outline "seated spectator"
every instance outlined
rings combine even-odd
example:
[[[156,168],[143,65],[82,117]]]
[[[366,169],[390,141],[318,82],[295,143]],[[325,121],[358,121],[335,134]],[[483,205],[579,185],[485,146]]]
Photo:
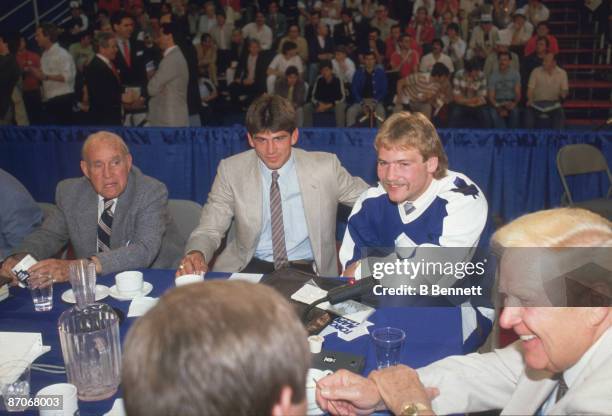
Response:
[[[300,30],[298,24],[291,24],[288,28],[287,35],[280,40],[279,45],[277,52],[282,54],[282,50],[284,43],[290,41],[296,44],[297,48],[297,52],[298,56],[302,59],[302,63],[305,64],[308,62],[309,53],[308,44],[305,38],[300,35]]]
[[[392,71],[398,71],[400,78],[404,78],[413,73],[418,72],[419,59],[420,57],[418,51],[411,48],[412,40],[411,36],[407,34],[403,34],[400,39],[400,51],[393,54],[390,63],[390,67]]]
[[[499,40],[499,36],[498,29],[493,24],[491,15],[487,14],[483,14],[480,19],[480,24],[473,29],[470,39],[467,53],[466,55],[467,59],[471,59],[473,57],[477,57],[483,60],[492,52],[494,51],[496,45]]]
[[[526,57],[523,61],[521,67],[521,77],[523,88],[523,96],[527,95],[526,94],[528,81],[531,74],[534,69],[541,66],[543,62],[545,56],[548,54],[549,42],[548,38],[544,37],[539,37],[536,42],[535,47],[535,52]]]
[[[287,30],[287,19],[285,15],[279,11],[279,4],[275,1],[271,1],[268,5],[268,15],[266,18],[266,24],[272,31],[274,38],[278,39],[285,35]]]
[[[232,32],[231,41],[229,49],[230,58],[229,59],[230,63],[234,62],[238,63],[243,56],[247,46],[244,40],[241,29],[235,28]]]
[[[230,51],[232,34],[234,30],[233,24],[227,23],[225,13],[219,10],[216,14],[216,25],[211,30],[210,34],[217,48],[217,66],[218,72],[223,73],[226,69],[231,61],[231,55]]]
[[[198,25],[198,34],[202,35],[205,33],[210,34],[211,30],[216,24],[216,20],[215,5],[213,1],[207,1],[203,7],[204,13],[200,17]]]
[[[198,79],[198,88],[201,102],[199,112],[200,118],[202,121],[202,125],[213,125],[216,123],[211,123],[213,120],[215,107],[214,104],[219,96],[216,86],[208,76],[206,67],[204,70],[203,76]]]
[[[390,31],[392,26],[398,23],[396,20],[389,18],[388,13],[388,9],[384,4],[379,4],[376,9],[376,17],[370,22],[370,26],[379,30],[381,39],[386,39],[390,35]]]
[[[541,22],[545,22],[549,19],[550,13],[549,9],[539,0],[528,0],[528,4],[521,8],[521,9],[529,22],[534,26]]]
[[[546,37],[548,44],[547,51],[556,55],[559,53],[559,49],[558,42],[555,36],[551,35],[549,31],[548,23],[544,21],[537,24],[536,28],[536,32],[529,40],[525,45],[524,56],[528,56],[535,52],[537,39],[540,37]]]
[[[265,18],[262,12],[256,12],[255,17],[255,21],[247,24],[242,28],[242,32],[244,37],[249,39],[253,39],[258,41],[262,50],[267,51],[272,47],[273,41],[273,35],[272,31],[269,26],[265,25]]]
[[[385,116],[383,101],[387,92],[387,78],[384,70],[376,65],[376,58],[374,53],[370,52],[365,54],[365,65],[356,71],[351,85],[351,91],[354,104],[347,110],[347,126],[351,128],[357,121],[357,117],[364,112],[367,115],[374,112],[377,120],[377,125],[380,125]]]
[[[248,54],[243,57],[239,63],[235,72],[234,81],[230,84],[229,88],[231,100],[233,107],[241,109],[249,105],[256,98],[266,91],[266,73],[268,66],[268,61],[262,53],[258,40],[250,40],[248,44]]]
[[[327,25],[332,28],[340,22],[341,4],[336,0],[322,0],[320,3],[321,21]]]
[[[67,282],[69,265],[76,260],[50,259],[70,241],[77,259],[88,259],[94,262],[98,275],[149,267],[155,262],[155,267],[168,268],[176,264],[184,241],[179,241],[176,226],[171,223],[167,211],[167,190],[164,184],[141,173],[139,169],[132,166],[132,157],[124,141],[113,133],[103,131],[91,134],[83,144],[80,166],[84,177],[62,180],[56,188],[56,208],[38,229],[29,234],[2,264],[0,274],[16,279],[11,270],[28,252],[39,261],[28,270],[34,277],[46,273],[51,273],[55,282]],[[38,282],[30,277],[29,283],[34,286],[47,285],[52,282]],[[174,234],[165,236],[170,244],[162,246],[162,238],[166,232]]]
[[[531,23],[527,22],[524,14],[521,10],[517,10],[514,14],[512,23],[505,29],[510,35],[511,42],[510,45],[518,50],[522,50],[524,46],[528,41],[532,35],[533,31],[533,27]]]
[[[332,65],[330,61],[322,61],[320,65],[320,74],[313,85],[311,102],[304,105],[304,125],[309,128],[313,123],[313,112],[320,113],[331,111],[335,112],[336,127],[345,127],[345,119],[346,105],[345,100],[346,96],[343,84],[340,79],[333,74]]]
[[[336,414],[368,414],[385,410],[397,415],[433,415],[489,413],[508,415],[565,415],[606,414],[612,407],[612,397],[609,390],[612,371],[612,309],[610,305],[610,274],[592,270],[610,270],[609,257],[593,261],[602,251],[610,248],[612,239],[612,222],[583,209],[561,208],[524,215],[499,229],[492,237],[493,245],[501,255],[498,261],[499,294],[505,304],[498,321],[502,328],[514,331],[519,339],[506,347],[490,352],[448,357],[417,370],[401,365],[371,372],[367,379],[344,369],[317,382],[316,398],[321,409]],[[575,298],[586,292],[585,301],[573,303]],[[576,291],[575,286],[588,288]],[[592,290],[594,283],[599,290]],[[555,299],[566,297],[568,301]]]
[[[389,36],[385,40],[385,63],[387,66],[391,59],[391,57],[394,53],[399,52],[400,48],[401,26],[398,24],[392,27]]]
[[[70,16],[66,19],[62,25],[64,32],[65,41],[69,44],[71,44],[78,41],[80,33],[87,31],[89,28],[89,19],[82,9],[78,1],[70,1]]]
[[[375,61],[377,65],[384,65],[384,58],[386,55],[386,50],[385,43],[379,37],[380,31],[376,28],[370,28],[367,37],[360,47],[359,52],[359,56],[360,64],[365,65],[365,57],[368,53],[372,53],[375,57]]]
[[[454,16],[458,16],[460,10],[459,5],[459,0],[436,0],[435,5],[435,11],[434,16],[442,16],[444,13],[449,12]],[[418,9],[417,12],[418,14]]]
[[[306,381],[310,360],[306,332],[295,313],[294,308],[273,289],[264,285],[233,281],[207,282],[174,289],[164,295],[154,307],[132,325],[126,339],[123,360],[122,382],[126,412],[131,416],[163,416],[170,415],[195,416],[259,415],[263,416],[290,415],[305,415],[307,410],[306,397]],[[189,372],[179,363],[189,363]],[[167,386],[173,386],[171,394]]]
[[[493,0],[492,4],[493,8],[492,13],[494,22],[496,26],[500,29],[504,29],[508,27],[512,22],[512,16],[516,9],[516,0]]]
[[[435,37],[435,31],[431,19],[427,13],[427,9],[424,7],[420,7],[417,12],[406,29],[406,33],[412,37],[421,49],[428,49],[430,45]]]
[[[356,7],[359,12],[360,17],[361,15],[361,20],[365,21],[369,21],[373,19],[376,13],[377,5],[377,0],[361,0],[360,4]]]
[[[490,105],[489,112],[491,116],[494,128],[509,128],[514,129],[519,128],[519,112],[518,105],[521,99],[521,80],[519,72],[510,67],[511,57],[509,52],[500,52],[498,55],[499,66],[497,70],[492,73],[487,82],[488,93],[488,97]]]
[[[358,29],[356,24],[353,20],[352,9],[343,9],[341,13],[341,22],[336,25],[333,32],[334,42],[337,45],[346,45],[348,52],[353,52],[357,47],[359,34],[358,33]]]
[[[355,64],[352,59],[348,57],[348,51],[344,45],[341,45],[336,48],[335,55],[334,59],[332,60],[332,64],[334,75],[338,77],[343,83],[345,87],[350,86],[356,69]]]
[[[436,115],[443,106],[451,100],[450,73],[447,67],[441,63],[435,63],[432,68],[430,73],[414,73],[406,78],[398,80],[395,112],[406,110],[423,113],[430,120]]]
[[[309,47],[309,55],[308,75],[307,79],[310,84],[314,83],[318,69],[319,62],[325,60],[331,60],[334,55],[334,45],[329,33],[329,29],[327,25],[321,22],[317,26],[316,36],[310,40]]]
[[[316,39],[319,23],[321,22],[320,15],[320,11],[313,11],[309,16],[308,24],[304,25],[304,36],[306,40],[309,45]]]
[[[428,16],[433,17],[436,9],[436,1],[434,0],[416,0],[413,5],[413,8],[412,13],[414,17],[418,14],[418,10],[420,7],[424,7],[427,11]]]
[[[448,69],[451,74],[454,72],[454,66],[451,59],[447,54],[443,53],[443,43],[441,39],[434,39],[432,42],[432,52],[422,57],[419,67],[420,72],[428,73],[432,71],[433,66],[437,63],[441,63],[445,65]]]
[[[510,66],[513,70],[520,71],[520,62],[518,54],[510,50],[509,45],[510,42],[507,33],[502,32],[499,40],[496,46],[496,50],[490,53],[487,57],[484,64],[484,72],[486,77],[488,77],[499,67],[498,54],[502,52],[510,52],[511,60]]]
[[[453,102],[450,107],[449,120],[449,127],[454,128],[485,128],[489,126],[486,106],[487,86],[485,76],[481,69],[477,59],[473,59],[466,62],[464,69],[457,71],[453,79]]]
[[[434,24],[435,34],[435,38],[441,38],[446,35],[448,26],[453,23],[458,23],[458,19],[450,12],[447,11],[441,16],[438,19]]]
[[[241,16],[241,7],[240,0],[220,0],[219,5],[226,15],[227,23],[236,26],[236,23],[240,20]]]
[[[282,54],[277,54],[268,67],[267,72],[267,92],[274,95],[274,87],[277,77],[284,77],[286,69],[292,66],[296,68],[301,77],[304,71],[301,59],[297,54],[297,45],[290,41],[288,41],[283,44]]]
[[[306,102],[307,94],[308,92],[305,83],[301,78],[297,68],[293,66],[289,66],[285,72],[284,76],[277,78],[274,90],[276,95],[278,95],[286,99],[293,104],[296,111],[297,123],[298,127],[304,127],[304,105]]]
[[[23,239],[34,231],[43,221],[43,213],[26,188],[13,176],[0,168],[0,192],[2,196],[0,203],[0,264],[16,247],[20,245]]]
[[[447,28],[447,33],[442,39],[444,46],[443,50],[451,59],[456,70],[463,68],[463,62],[465,55],[467,46],[465,41],[460,37],[459,26],[455,23],[451,23]]]
[[[214,42],[212,36],[207,33],[201,34],[200,42],[196,46],[198,71],[202,75],[205,67],[208,74],[214,84],[217,85],[217,47]]]
[[[555,55],[548,53],[545,57],[541,66],[533,70],[529,78],[527,94],[526,128],[531,129],[540,127],[541,123],[537,123],[536,119],[541,120],[545,119],[548,123],[550,128],[557,129],[563,128],[565,117],[561,101],[568,95],[569,90],[568,83],[568,79],[566,71],[558,67],[556,63]]]
[[[95,55],[94,49],[92,45],[92,39],[91,32],[87,31],[82,31],[84,32],[79,32],[78,37],[79,41],[74,43],[70,45],[69,49],[69,53],[73,58],[78,72],[82,73],[87,65],[89,64]]]

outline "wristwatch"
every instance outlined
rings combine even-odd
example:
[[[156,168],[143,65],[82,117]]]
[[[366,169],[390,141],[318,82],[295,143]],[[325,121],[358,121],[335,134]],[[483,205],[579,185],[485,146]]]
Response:
[[[401,411],[398,416],[418,416],[423,411],[429,410],[429,408],[425,405],[421,403],[417,402],[412,402],[403,406]]]

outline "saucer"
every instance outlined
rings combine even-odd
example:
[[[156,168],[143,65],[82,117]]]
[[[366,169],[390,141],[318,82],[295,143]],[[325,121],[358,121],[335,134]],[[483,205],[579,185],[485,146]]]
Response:
[[[139,296],[145,296],[150,293],[153,288],[152,284],[148,282],[143,282],[143,286],[140,293],[129,295],[122,294],[118,292],[116,285],[113,285],[109,290],[110,296],[118,300],[131,300]]]
[[[109,296],[109,288],[104,285],[96,285],[95,294],[95,301],[99,301]],[[69,289],[62,294],[61,298],[64,302],[74,304],[76,303],[76,301],[73,290]]]

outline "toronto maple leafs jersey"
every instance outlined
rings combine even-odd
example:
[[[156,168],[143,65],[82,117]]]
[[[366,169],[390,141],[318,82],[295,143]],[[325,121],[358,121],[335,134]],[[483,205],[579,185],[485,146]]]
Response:
[[[388,248],[414,246],[471,247],[477,245],[487,219],[487,202],[481,190],[466,175],[448,170],[447,175],[441,179],[433,179],[427,190],[415,201],[398,204],[390,201],[382,185],[370,188],[363,193],[355,204],[349,218],[339,255],[344,270],[351,263],[362,258],[361,252],[365,248]]]

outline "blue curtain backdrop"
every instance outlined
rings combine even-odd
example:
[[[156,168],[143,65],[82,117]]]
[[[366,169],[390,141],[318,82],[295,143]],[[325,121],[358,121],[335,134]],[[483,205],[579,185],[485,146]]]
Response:
[[[579,131],[440,130],[440,134],[450,161],[450,169],[465,173],[480,186],[487,196],[490,214],[500,216],[507,222],[522,214],[559,205],[562,189],[556,166],[556,153],[564,144],[589,143],[602,150],[608,161],[612,161],[612,133]],[[204,203],[213,182],[219,160],[248,148],[244,127],[237,126],[232,128],[122,128],[110,129],[124,138],[133,155],[135,164],[145,173],[157,178],[167,185],[171,198],[188,199]],[[15,175],[30,191],[37,201],[53,203],[56,184],[63,179],[81,175],[79,165],[81,145],[87,136],[101,128],[77,127],[63,128],[53,126],[49,127],[0,127],[0,167]],[[312,151],[335,152],[348,171],[372,184],[376,182],[376,158],[373,142],[376,130],[362,129],[301,129],[297,146]],[[596,174],[570,181],[578,200],[594,197],[607,191],[608,181],[604,175]]]

